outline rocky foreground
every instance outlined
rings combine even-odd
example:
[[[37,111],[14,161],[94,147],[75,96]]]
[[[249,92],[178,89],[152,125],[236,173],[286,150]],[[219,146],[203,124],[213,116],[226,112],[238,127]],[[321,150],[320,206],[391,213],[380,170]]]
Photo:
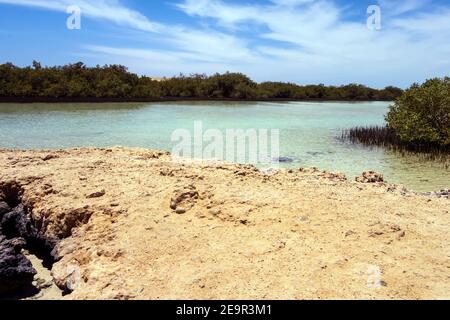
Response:
[[[54,282],[65,294],[64,299],[368,299],[450,299],[450,202],[448,194],[420,195],[409,192],[401,187],[385,184],[379,176],[372,174],[349,181],[341,174],[323,172],[316,169],[304,169],[261,172],[252,167],[227,164],[174,163],[168,153],[137,149],[114,148],[110,149],[81,149],[58,151],[0,151],[0,294],[11,295],[30,286],[36,271],[23,253],[26,249],[49,261]]]

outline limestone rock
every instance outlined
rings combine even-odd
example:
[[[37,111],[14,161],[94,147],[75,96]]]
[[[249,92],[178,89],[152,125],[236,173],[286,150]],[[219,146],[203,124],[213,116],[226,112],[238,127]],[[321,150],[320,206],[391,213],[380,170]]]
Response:
[[[380,183],[384,182],[384,178],[382,174],[372,171],[365,171],[367,172],[363,172],[361,176],[356,178],[356,181],[362,183]]]
[[[184,213],[193,207],[196,201],[199,197],[199,194],[194,185],[192,185],[180,190],[176,190],[174,195],[171,200],[170,208],[180,214]]]
[[[61,289],[68,293],[73,291],[78,288],[81,282],[81,275],[79,266],[75,264],[65,264],[57,263],[52,270],[52,275],[54,279],[55,284]]]

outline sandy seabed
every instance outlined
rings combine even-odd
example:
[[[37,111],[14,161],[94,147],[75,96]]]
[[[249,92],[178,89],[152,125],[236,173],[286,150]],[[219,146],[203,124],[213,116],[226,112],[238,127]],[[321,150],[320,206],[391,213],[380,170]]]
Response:
[[[50,272],[54,282],[69,293],[63,299],[450,299],[450,200],[446,197],[424,196],[384,183],[361,183],[337,173],[324,172],[314,168],[263,172],[249,166],[220,163],[177,163],[165,152],[117,147],[109,149],[78,149],[55,151],[32,151],[0,150],[0,187],[5,188],[12,183],[20,187],[20,201],[28,208],[27,219],[39,228],[39,232],[54,243],[53,257],[57,258]]]

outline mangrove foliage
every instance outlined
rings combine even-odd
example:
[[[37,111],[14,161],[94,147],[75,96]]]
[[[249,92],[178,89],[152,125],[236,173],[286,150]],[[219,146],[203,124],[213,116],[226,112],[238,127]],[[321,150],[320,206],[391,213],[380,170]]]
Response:
[[[159,100],[166,98],[183,99],[220,99],[265,100],[277,99],[294,100],[311,100],[364,101],[381,100],[391,101],[402,95],[402,90],[395,87],[387,87],[383,89],[375,89],[356,84],[351,84],[343,86],[307,85],[302,86],[291,83],[273,82],[256,83],[245,75],[238,73],[215,74],[210,76],[202,75],[179,76],[158,81],[149,77],[136,75],[128,71],[126,67],[118,65],[112,65],[89,67],[80,62],[63,66],[49,67],[44,67],[38,62],[34,61],[32,66],[22,68],[9,63],[0,65],[0,98],[48,98],[52,99],[65,98],[86,98],[130,100],[138,99]]]
[[[349,140],[354,143],[361,143],[366,145],[390,147],[395,149],[433,154],[450,154],[450,78],[446,77],[441,79],[437,78],[428,80],[421,85],[415,83],[399,97],[397,98],[386,116],[386,126],[364,127],[358,127],[343,131],[342,139]]]

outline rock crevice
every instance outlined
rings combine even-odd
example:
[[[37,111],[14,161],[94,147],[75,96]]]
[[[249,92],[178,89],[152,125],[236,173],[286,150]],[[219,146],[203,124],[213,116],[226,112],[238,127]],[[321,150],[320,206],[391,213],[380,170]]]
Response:
[[[34,277],[37,273],[29,259],[23,253],[24,248],[41,259],[46,267],[50,268],[54,261],[51,252],[56,244],[57,240],[46,238],[40,227],[41,223],[32,219],[32,209],[29,205],[22,203],[22,188],[16,182],[9,182],[5,183],[0,183],[0,298],[6,298],[30,294],[31,296],[40,290],[32,286]]]

